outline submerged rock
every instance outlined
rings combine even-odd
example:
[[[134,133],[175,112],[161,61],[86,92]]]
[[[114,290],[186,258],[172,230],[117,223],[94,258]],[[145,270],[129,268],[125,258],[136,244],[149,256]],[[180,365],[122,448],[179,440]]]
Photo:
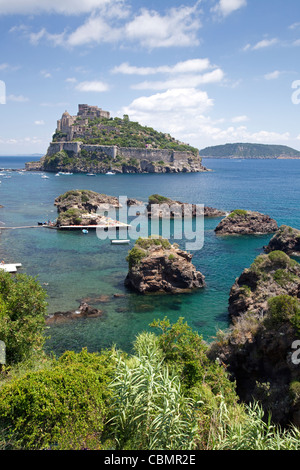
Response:
[[[278,226],[276,221],[267,215],[262,214],[258,212],[253,211],[241,210],[234,210],[226,217],[221,221],[215,229],[215,233],[219,235],[231,235],[260,234],[273,233],[278,230]]]
[[[272,238],[269,243],[264,249],[266,253],[270,253],[271,251],[275,251],[279,250],[284,252],[290,255],[300,255],[300,230],[290,227],[291,226],[282,225]]]
[[[92,318],[99,317],[103,315],[103,311],[92,307],[85,302],[82,302],[77,310],[64,312],[58,311],[53,314],[46,317],[46,323],[48,324],[62,322],[75,319],[82,318]]]
[[[192,255],[180,249],[175,245],[171,245],[168,240],[159,238],[145,239],[140,238],[129,253],[127,259],[129,263],[129,271],[125,281],[125,285],[143,294],[150,293],[179,293],[190,292],[194,289],[204,288],[205,284],[205,278],[201,272],[197,271],[195,267],[192,263]]]

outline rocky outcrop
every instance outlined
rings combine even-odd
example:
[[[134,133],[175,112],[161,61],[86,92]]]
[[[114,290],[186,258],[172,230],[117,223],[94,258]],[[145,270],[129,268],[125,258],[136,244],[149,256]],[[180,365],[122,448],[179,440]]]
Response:
[[[205,277],[198,271],[192,263],[192,255],[184,251],[179,249],[177,245],[171,245],[168,240],[158,238],[152,239],[138,239],[135,245],[129,253],[127,258],[129,265],[129,271],[125,281],[125,285],[143,294],[150,293],[183,293],[190,292],[195,289],[203,288],[205,285]]]
[[[215,233],[218,235],[253,235],[251,234],[257,235],[270,233],[274,233],[278,230],[278,226],[276,221],[267,215],[262,214],[258,212],[242,210],[234,210],[225,218],[221,221],[215,229]]]
[[[147,211],[149,217],[169,218],[182,218],[183,216],[194,217],[203,213],[205,217],[209,217],[213,218],[224,217],[227,213],[224,211],[209,207],[202,207],[196,204],[192,204],[184,203],[180,201],[173,200],[169,198],[158,194],[155,194],[150,196],[148,200]]]
[[[300,299],[300,265],[284,253],[280,251],[274,251],[267,255],[259,255],[249,269],[245,269],[241,275],[232,286],[229,299],[229,314],[234,317],[250,312],[256,315],[264,315],[268,310],[268,301],[270,297],[286,294]]]
[[[102,316],[103,312],[100,310],[92,307],[86,303],[82,302],[77,310],[72,311],[60,312],[60,311],[46,317],[46,324],[59,323],[65,322],[69,320],[72,320],[80,318],[96,318]]]
[[[279,250],[284,252],[290,255],[300,255],[300,230],[290,227],[291,226],[282,225],[272,238],[269,243],[264,249],[266,253],[270,253],[271,251],[275,251]]]
[[[300,265],[288,257],[285,253],[276,251],[266,255],[260,255],[249,268],[244,271],[232,287],[229,300],[229,311],[232,320],[232,324],[227,332],[218,335],[218,339],[211,344],[209,355],[211,359],[217,360],[225,366],[237,386],[237,392],[242,401],[249,402],[255,400],[260,401],[266,412],[271,412],[274,421],[284,425],[291,422],[300,427],[300,367],[293,355],[294,351],[293,346],[294,342],[300,339]]]
[[[59,215],[56,223],[59,227],[74,225],[96,225],[104,222],[108,223],[107,217],[103,216],[103,212],[112,208],[118,209],[122,207],[117,197],[110,196],[92,191],[88,190],[70,190],[56,198],[54,204],[57,208]],[[135,199],[129,199],[125,202],[129,205],[142,205],[143,203]],[[97,213],[99,207],[101,207],[101,211]]]

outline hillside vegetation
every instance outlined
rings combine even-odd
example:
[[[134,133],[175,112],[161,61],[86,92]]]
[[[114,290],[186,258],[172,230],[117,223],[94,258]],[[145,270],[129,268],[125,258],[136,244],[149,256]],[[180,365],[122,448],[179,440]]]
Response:
[[[286,146],[280,145],[253,144],[249,143],[234,143],[232,144],[228,144],[209,147],[205,148],[200,151],[200,156],[208,158],[277,158],[300,158],[300,152],[292,148]]]
[[[157,131],[151,127],[143,126],[137,122],[132,121],[125,115],[122,119],[117,117],[108,119],[104,118],[89,119],[88,126],[83,126],[83,130],[81,134],[77,136],[75,140],[81,140],[84,144],[99,145],[106,145],[108,146],[115,145],[122,147],[144,148],[147,146],[154,149],[172,149],[178,151],[190,151],[198,156],[198,149],[177,140],[168,134]],[[56,132],[53,137],[53,142],[57,142],[65,139],[65,135],[60,132]],[[80,118],[77,118],[75,125],[80,124]]]

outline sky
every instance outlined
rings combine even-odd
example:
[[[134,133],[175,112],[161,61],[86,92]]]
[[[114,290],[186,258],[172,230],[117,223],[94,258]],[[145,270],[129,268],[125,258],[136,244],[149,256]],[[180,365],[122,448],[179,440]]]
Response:
[[[288,145],[300,151],[300,0],[139,0],[0,0],[0,155],[45,154],[56,128],[57,121],[66,109],[72,115],[77,114],[79,104],[96,105],[118,118],[128,113],[129,119],[170,134],[177,139],[200,149],[210,146],[236,142],[243,142]]]

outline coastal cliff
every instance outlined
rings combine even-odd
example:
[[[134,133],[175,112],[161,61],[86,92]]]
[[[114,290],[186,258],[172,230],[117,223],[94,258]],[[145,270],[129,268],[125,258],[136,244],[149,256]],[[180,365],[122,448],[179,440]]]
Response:
[[[211,346],[209,356],[225,365],[232,378],[236,382],[238,396],[245,402],[260,401],[266,412],[271,412],[273,421],[285,425],[291,422],[296,425],[300,426],[300,371],[298,363],[293,359],[293,345],[300,337],[300,265],[283,252],[275,251],[268,255],[264,254],[257,257],[253,264],[241,274],[232,287],[229,299],[229,313],[232,320],[232,324],[227,332],[219,334],[218,339]]]

